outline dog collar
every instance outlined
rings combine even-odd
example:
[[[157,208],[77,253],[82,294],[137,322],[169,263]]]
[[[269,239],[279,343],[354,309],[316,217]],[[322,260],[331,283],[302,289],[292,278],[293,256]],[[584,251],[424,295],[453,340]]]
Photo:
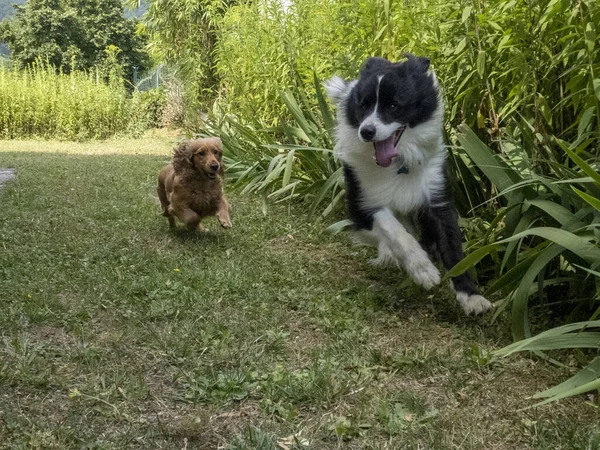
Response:
[[[405,166],[403,166],[398,169],[397,174],[401,175],[402,174],[409,174],[409,168]]]

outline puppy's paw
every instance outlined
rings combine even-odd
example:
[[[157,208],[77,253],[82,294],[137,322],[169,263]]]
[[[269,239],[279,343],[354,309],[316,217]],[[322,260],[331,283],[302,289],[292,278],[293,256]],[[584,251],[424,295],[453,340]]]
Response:
[[[230,220],[231,219],[219,219],[219,221],[222,227],[226,229],[230,229],[232,228],[232,224]]]
[[[484,313],[492,309],[493,307],[492,303],[487,300],[483,296],[475,294],[473,295],[469,295],[464,292],[457,292],[457,300],[461,307],[467,315],[479,315]]]
[[[412,261],[406,265],[406,269],[412,279],[418,284],[428,290],[439,284],[441,280],[440,272],[429,259],[426,258],[419,261]]]
[[[201,222],[199,225],[198,223],[197,230],[199,232],[209,232],[209,229],[205,227]]]

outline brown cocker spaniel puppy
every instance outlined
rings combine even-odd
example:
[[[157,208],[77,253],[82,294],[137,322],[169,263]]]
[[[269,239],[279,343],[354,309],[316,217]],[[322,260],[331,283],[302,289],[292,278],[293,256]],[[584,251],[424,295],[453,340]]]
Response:
[[[223,228],[231,228],[232,224],[229,215],[230,207],[224,195],[222,184],[223,167],[222,160],[222,144],[219,138],[213,137],[184,141],[174,150],[173,162],[162,169],[159,175],[157,189],[164,216],[168,218],[170,228],[175,228],[175,217],[185,224],[189,230],[205,230],[201,222],[205,217],[216,216]]]

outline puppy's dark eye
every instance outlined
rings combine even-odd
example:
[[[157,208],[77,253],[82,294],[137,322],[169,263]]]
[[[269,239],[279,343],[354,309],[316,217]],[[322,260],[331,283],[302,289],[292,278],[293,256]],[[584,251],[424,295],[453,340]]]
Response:
[[[200,151],[198,154],[201,156],[205,156],[205,151]]]

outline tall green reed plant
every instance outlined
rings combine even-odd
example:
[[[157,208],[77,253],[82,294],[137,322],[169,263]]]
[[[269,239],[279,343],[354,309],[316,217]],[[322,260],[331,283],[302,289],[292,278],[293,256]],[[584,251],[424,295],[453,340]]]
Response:
[[[58,72],[52,67],[42,62],[21,71],[0,65],[0,139],[28,138],[63,139],[67,140],[100,139],[127,133],[132,127],[132,123],[139,119],[135,106],[131,101],[121,79],[110,73],[88,72],[73,72],[67,75]]]
[[[553,142],[561,149],[566,159],[564,164],[552,164],[553,174],[538,174],[531,166],[526,170],[519,169],[519,164],[534,165],[526,157],[527,151],[519,146],[513,151],[522,155],[522,159],[502,157],[484,144],[468,126],[463,125],[458,136],[462,147],[476,165],[494,185],[500,205],[494,218],[484,234],[472,243],[469,255],[448,272],[448,277],[457,275],[483,260],[482,264],[494,268],[493,281],[486,291],[487,297],[500,292],[503,298],[494,316],[506,310],[510,310],[512,333],[516,343],[496,352],[496,356],[507,356],[519,351],[540,351],[580,348],[600,349],[600,333],[594,331],[600,324],[596,319],[600,314],[600,180],[597,160],[585,156],[576,142],[570,144],[554,137]],[[600,387],[600,358],[596,356],[588,366],[560,385],[534,396],[541,404]],[[531,320],[532,311],[542,316],[551,309],[567,306],[567,319],[559,318],[559,324],[585,314],[592,317],[589,321],[564,325],[533,335],[540,328],[540,321]]]

